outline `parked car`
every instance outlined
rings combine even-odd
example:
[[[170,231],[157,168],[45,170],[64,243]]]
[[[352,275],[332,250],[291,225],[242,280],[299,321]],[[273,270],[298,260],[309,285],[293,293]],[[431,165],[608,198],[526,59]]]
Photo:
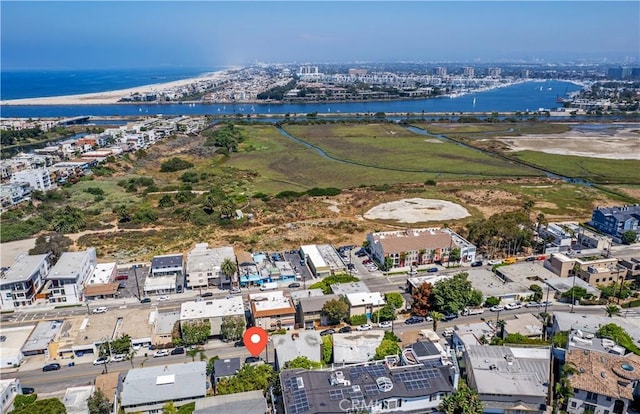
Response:
[[[292,283],[291,283],[287,286],[290,288],[299,288],[301,286],[300,283],[296,282]]]
[[[151,301],[151,299],[147,297],[145,297],[141,299],[140,302],[141,303],[150,303]]]
[[[392,328],[392,321],[385,321],[378,323],[378,327],[383,329]]]
[[[499,311],[503,311],[504,310],[504,306],[500,305],[495,305],[490,308],[490,311],[495,312]]]
[[[234,347],[243,347],[245,346],[243,340],[241,339],[239,340],[234,343]]]
[[[261,358],[259,357],[254,356],[250,356],[245,358],[245,363],[249,364],[250,363],[255,363],[261,361]]]
[[[452,337],[454,332],[454,329],[452,328],[446,328],[443,332],[443,336],[446,338]]]
[[[205,292],[200,295],[200,296],[204,298],[205,297],[212,297],[213,295],[213,293],[211,292]]]
[[[477,261],[475,261],[471,263],[471,267],[481,267],[483,265],[483,261],[479,260]]]
[[[459,317],[460,316],[456,313],[449,313],[444,315],[442,320],[446,322],[446,321],[450,321]]]
[[[329,335],[335,333],[335,330],[333,329],[327,329],[320,332],[320,336],[321,336]]]
[[[540,307],[544,307],[547,306],[547,307],[552,305],[554,304],[550,301],[542,301],[544,302],[540,302]]]
[[[536,308],[540,306],[540,303],[538,302],[527,302],[524,306],[527,308]]]
[[[427,268],[427,272],[431,273],[438,272],[438,268],[436,267],[432,267],[428,269]]]
[[[411,269],[413,270],[408,271],[407,274],[407,275],[412,276],[417,275],[418,273],[418,271]]]
[[[97,314],[104,313],[108,311],[107,307],[96,307],[92,312],[92,313]]]
[[[108,363],[110,358],[106,356],[102,356],[104,357],[100,357],[93,361],[93,365],[100,365]]]
[[[35,389],[31,387],[22,387],[21,390],[23,395],[27,395],[35,393]]]
[[[42,369],[43,372],[57,370],[59,370],[61,366],[59,363],[50,363],[52,364],[45,365]]]
[[[183,287],[182,285],[178,285],[176,288],[176,293],[182,293],[183,291]]]
[[[157,350],[154,354],[153,356],[154,358],[161,357],[169,356],[170,355],[170,351],[165,349],[166,350]]]
[[[230,294],[239,294],[241,293],[241,289],[237,287],[233,287],[235,288],[231,288],[229,291]]]
[[[534,256],[529,256],[531,257],[527,257],[525,260],[525,261],[530,262],[535,261],[535,257]]]
[[[115,362],[121,362],[126,360],[127,359],[127,355],[123,354],[116,354],[112,356],[110,362],[114,363]]]
[[[359,331],[364,331],[371,330],[373,328],[371,324],[364,324],[357,327],[358,332]]]
[[[505,309],[508,310],[520,309],[522,306],[523,305],[519,302],[513,302],[505,305]]]
[[[163,295],[158,298],[158,301],[168,301],[170,300],[169,296]]]
[[[415,324],[424,322],[424,318],[417,316],[411,316],[411,317],[406,320],[405,319],[405,324]]]
[[[500,260],[490,260],[489,259],[488,264],[492,266],[502,264],[502,261]]]
[[[128,280],[128,274],[121,274],[119,275],[114,279],[118,281],[123,280]]]
[[[352,330],[353,329],[349,326],[345,326],[341,328],[340,328],[338,332],[341,333],[350,333]]]
[[[173,355],[175,355],[184,354],[185,352],[184,348],[180,347],[177,347],[173,349],[170,354]]]

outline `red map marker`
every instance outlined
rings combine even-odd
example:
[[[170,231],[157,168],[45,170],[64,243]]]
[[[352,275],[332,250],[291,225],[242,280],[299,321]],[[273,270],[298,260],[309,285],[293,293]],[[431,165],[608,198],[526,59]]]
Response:
[[[257,356],[264,350],[267,345],[268,341],[268,336],[267,332],[263,329],[258,327],[251,327],[245,331],[243,337],[243,341],[246,347],[253,357]]]

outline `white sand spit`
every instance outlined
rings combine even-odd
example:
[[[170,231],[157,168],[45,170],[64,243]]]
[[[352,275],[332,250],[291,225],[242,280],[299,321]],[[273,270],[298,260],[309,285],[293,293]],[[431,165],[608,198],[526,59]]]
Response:
[[[388,220],[394,220],[404,223],[412,223],[458,219],[470,216],[469,212],[465,208],[458,204],[442,200],[415,198],[404,199],[387,203],[381,204],[371,209],[364,214],[364,218],[375,220],[379,219]]]

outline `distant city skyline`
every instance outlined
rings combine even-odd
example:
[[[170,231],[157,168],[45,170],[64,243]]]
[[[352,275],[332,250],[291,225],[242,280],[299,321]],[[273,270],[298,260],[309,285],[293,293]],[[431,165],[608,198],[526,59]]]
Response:
[[[57,2],[4,1],[0,2],[1,20],[1,65],[3,70],[32,69],[93,69],[151,67],[215,67],[256,63],[282,63],[417,62],[513,62],[546,63],[588,60],[601,63],[640,64],[640,1],[539,1],[531,2],[489,1],[346,2],[270,1],[248,2],[199,1],[194,2],[154,1],[131,2],[127,1],[98,2],[88,1]]]

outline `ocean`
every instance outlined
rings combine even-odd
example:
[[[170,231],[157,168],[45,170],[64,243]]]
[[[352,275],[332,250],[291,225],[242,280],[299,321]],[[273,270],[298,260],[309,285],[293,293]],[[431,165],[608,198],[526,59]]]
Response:
[[[564,81],[549,80],[527,82],[452,98],[443,98],[374,102],[360,102],[289,104],[123,104],[97,105],[46,105],[0,106],[1,117],[61,117],[84,116],[186,115],[216,115],[303,114],[316,112],[326,114],[354,113],[361,114],[381,112],[390,113],[422,113],[497,112],[528,112],[559,107],[556,98],[581,89],[579,85]],[[205,73],[225,69],[221,68],[192,68],[188,69],[146,69],[126,70],[2,72],[2,88],[0,92],[1,99],[13,99],[76,94],[109,91],[194,77]]]

